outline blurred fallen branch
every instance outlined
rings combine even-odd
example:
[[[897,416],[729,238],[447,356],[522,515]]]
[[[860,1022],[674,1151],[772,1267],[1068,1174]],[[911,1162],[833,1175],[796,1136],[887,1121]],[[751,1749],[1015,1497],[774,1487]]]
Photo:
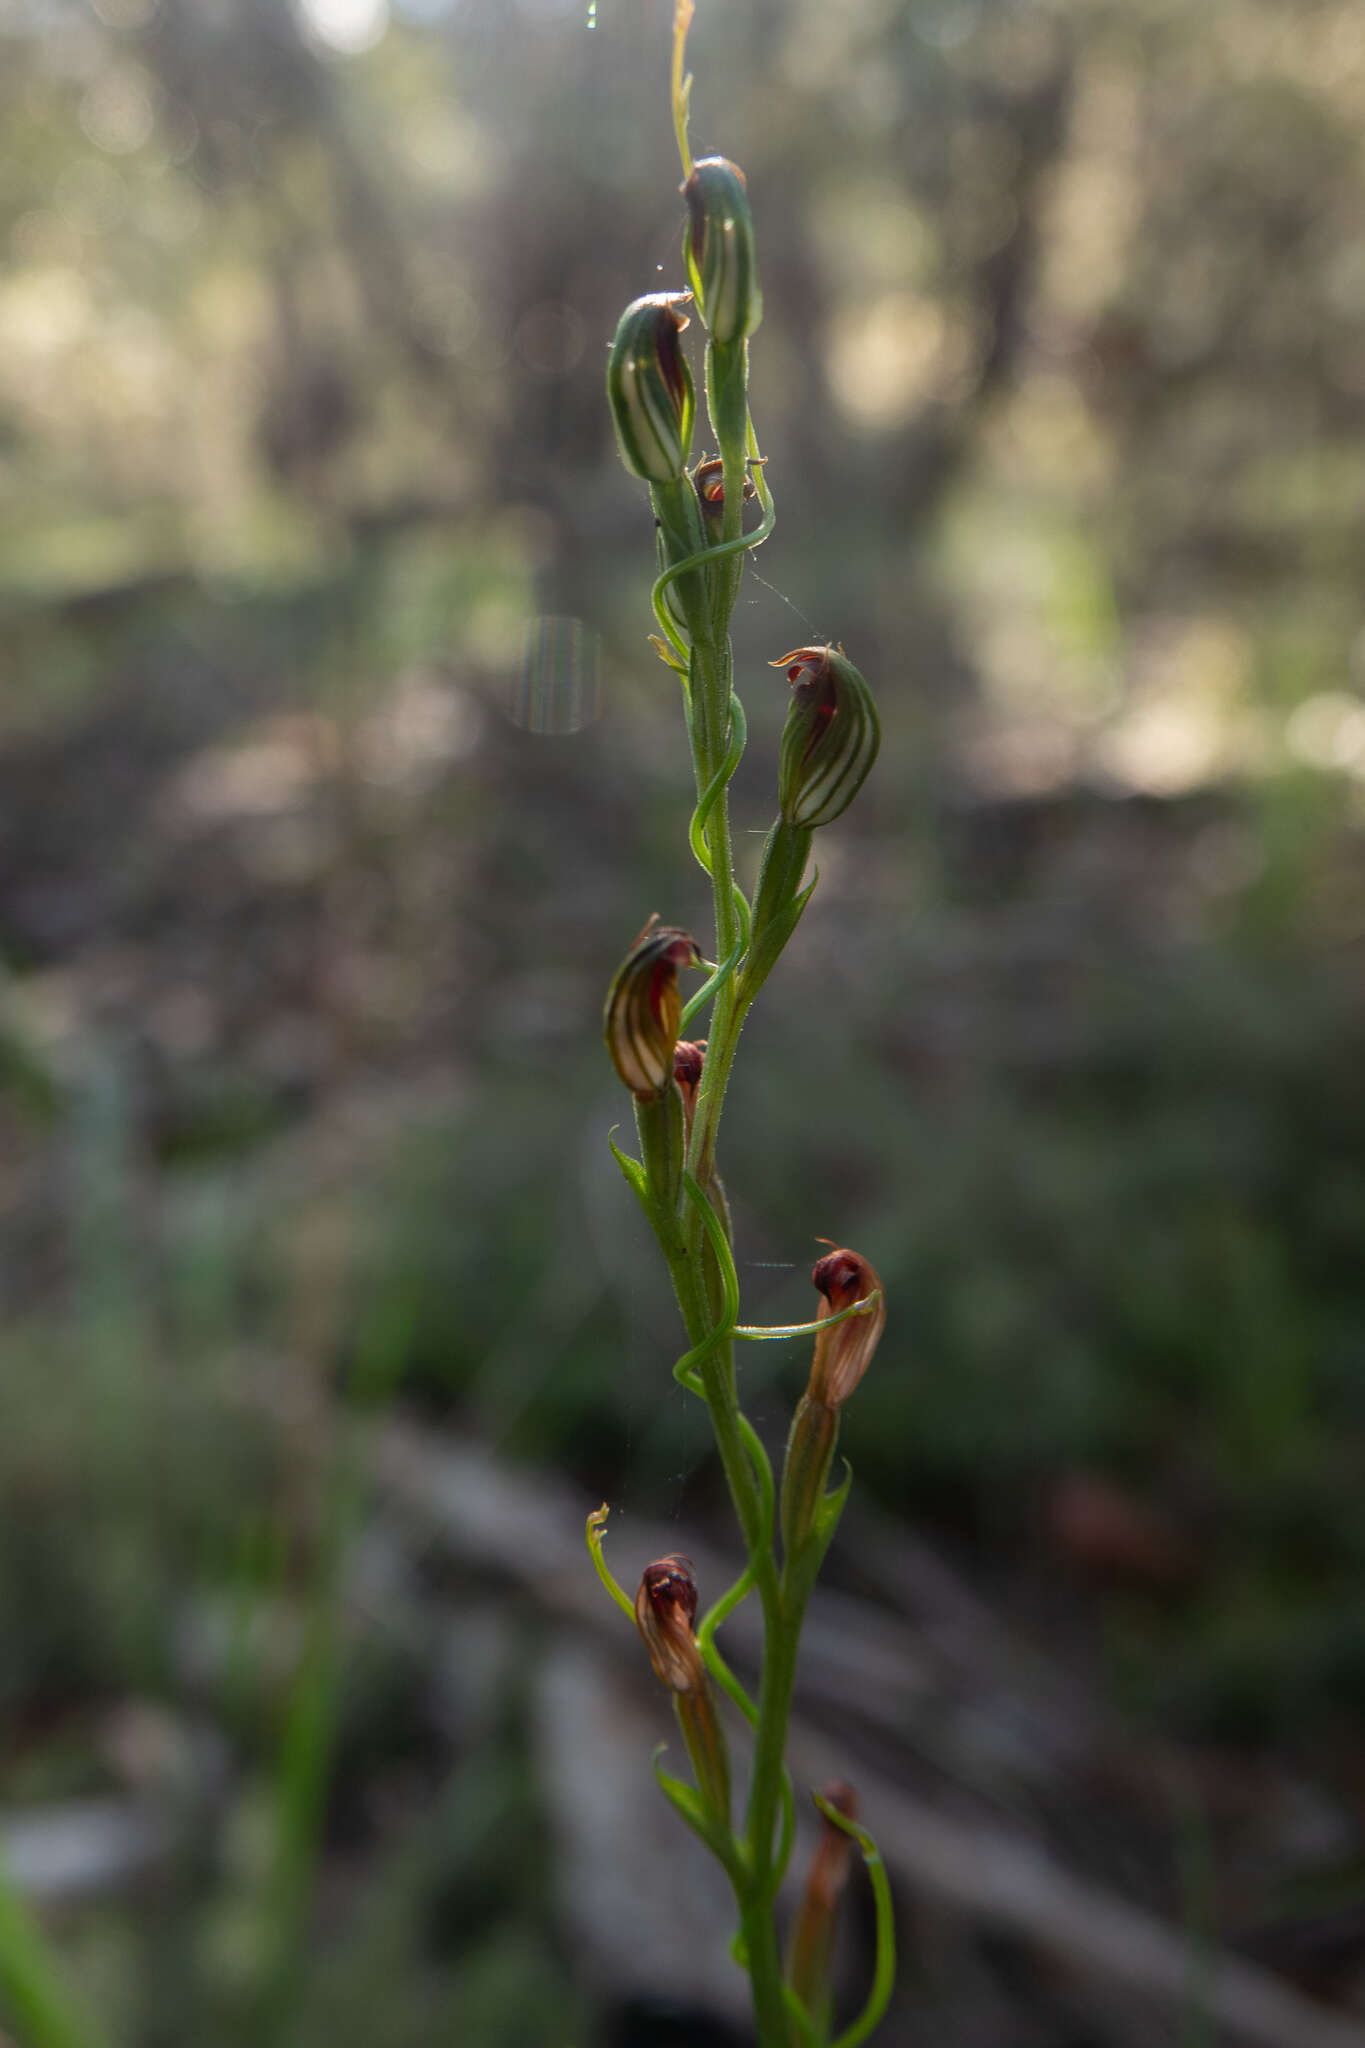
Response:
[[[1202,2009],[1218,2039],[1256,2044],[1256,2048],[1365,2048],[1365,2030],[1349,2018],[1315,2005],[1261,1969],[1224,1952],[1195,1950],[1186,1938],[1151,1915],[1067,1874],[1048,1853],[1002,1829],[958,1823],[860,1767],[858,1789],[868,1812],[876,1815],[879,1842],[890,1871],[936,1901],[1022,1937],[1076,1972],[1103,1979],[1154,2005],[1185,2014]],[[828,1771],[837,1752],[815,1742],[800,1752],[817,1776]]]
[[[928,1900],[1016,1935],[1070,1969],[1169,2011],[1188,2012],[1197,1995],[1220,2039],[1261,2048],[1365,2048],[1365,2027],[1316,2005],[1252,1964],[1221,1952],[1195,1952],[1182,1933],[1067,1870],[1019,1830],[953,1818],[910,1795],[860,1760],[857,1783],[892,1872]],[[485,1453],[395,1421],[376,1434],[372,1466],[392,1509],[408,1523],[422,1550],[446,1550],[465,1564],[517,1585],[556,1616],[616,1641],[612,1611],[596,1598],[596,1581],[578,1553],[584,1503],[574,1490],[542,1474],[524,1476],[494,1464]],[[905,1701],[932,1681],[900,1624],[848,1595],[820,1594],[799,1698],[808,1711],[837,1704],[846,1730],[850,1710],[881,1724],[882,1736],[897,1733]],[[636,1552],[647,1557],[676,1544],[678,1532],[620,1515],[612,1537],[627,1575]],[[826,1745],[807,1719],[794,1724],[793,1754],[803,1773],[818,1780],[832,1771]],[[734,1569],[688,1538],[689,1551],[700,1583],[724,1583]],[[747,1647],[743,1609],[726,1627],[740,1662]]]
[[[174,1845],[174,1834],[164,1808],[131,1799],[103,1798],[64,1802],[0,1816],[0,1848],[7,1880],[28,1902],[40,1906],[64,1906],[123,1887],[163,1863]]]

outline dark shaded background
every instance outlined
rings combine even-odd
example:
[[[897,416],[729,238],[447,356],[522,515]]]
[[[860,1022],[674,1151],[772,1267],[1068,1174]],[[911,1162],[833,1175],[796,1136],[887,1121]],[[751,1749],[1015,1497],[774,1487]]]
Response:
[[[105,2040],[120,2044],[701,2044],[742,2019],[723,1898],[647,1782],[668,1710],[590,1579],[580,1518],[605,1495],[623,1578],[657,1548],[730,1544],[704,1433],[670,1379],[675,1317],[604,1140],[625,1112],[597,1039],[602,989],[647,914],[703,925],[674,685],[648,649],[649,511],[615,456],[601,398],[603,346],[629,297],[680,280],[665,0],[227,0],[0,0],[0,1497],[0,1765],[8,1862]],[[736,620],[752,746],[735,784],[741,835],[767,827],[784,684],[762,664],[814,636],[842,638],[880,695],[885,749],[858,807],[820,839],[820,890],[744,1041],[724,1148],[749,1321],[802,1319],[817,1234],[859,1245],[884,1274],[892,1323],[845,1431],[858,1489],[807,1657],[801,1754],[880,1788],[904,1950],[899,2004],[879,2039],[944,2048],[1310,2042],[1307,1998],[1339,2008],[1333,2043],[1365,2042],[1365,1279],[1365,1090],[1361,1076],[1365,450],[1365,19],[1354,1],[700,0],[693,142],[743,162],[758,225],[768,315],[753,348],[753,403],[779,513]],[[745,1362],[755,1416],[775,1444],[804,1367],[796,1345]],[[1208,2017],[1214,1943],[1240,1954],[1261,2026]],[[868,1960],[859,1896],[845,1960],[854,1999]],[[1115,1955],[1096,1953],[1096,1926],[1126,1904]]]

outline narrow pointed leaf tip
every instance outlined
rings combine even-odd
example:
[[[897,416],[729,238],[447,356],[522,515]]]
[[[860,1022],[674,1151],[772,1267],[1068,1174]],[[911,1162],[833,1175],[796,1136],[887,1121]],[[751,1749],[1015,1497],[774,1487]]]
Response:
[[[634,943],[612,982],[604,1009],[604,1037],[621,1082],[642,1102],[661,1097],[673,1083],[675,1051],[681,1026],[682,1003],[678,983],[678,969],[702,965],[699,948],[691,935],[679,928],[659,926],[652,920]]]
[[[875,762],[880,743],[880,724],[873,696],[863,676],[840,648],[828,645],[797,648],[769,665],[785,669],[793,691],[781,740],[779,762],[779,797],[783,818],[794,827],[812,828],[833,822],[851,804]]]
[[[586,1523],[586,1539],[595,1568],[602,1583],[611,1596],[628,1616],[633,1614],[633,1605],[629,1596],[616,1580],[606,1562],[603,1552],[603,1542],[606,1534],[609,1509],[605,1501],[600,1507],[589,1514]]]
[[[691,293],[662,292],[635,299],[621,317],[608,359],[607,394],[622,461],[631,474],[659,487],[675,481],[684,473],[690,448],[695,407],[694,383],[678,337],[689,322],[683,307],[690,301]]]
[[[727,346],[749,337],[761,323],[763,306],[758,279],[754,231],[743,171],[726,157],[709,157],[696,162],[682,188],[689,214],[684,239],[684,258],[699,311],[713,342]]]

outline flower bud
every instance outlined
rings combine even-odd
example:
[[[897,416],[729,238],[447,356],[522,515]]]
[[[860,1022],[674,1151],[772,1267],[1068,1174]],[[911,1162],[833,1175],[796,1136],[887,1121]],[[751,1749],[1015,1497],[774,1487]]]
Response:
[[[827,1499],[826,1488],[838,1435],[841,1407],[858,1385],[869,1364],[885,1325],[885,1312],[880,1281],[871,1265],[854,1251],[836,1248],[815,1263],[811,1280],[824,1299],[808,1386],[795,1411],[785,1454],[780,1501],[780,1522],[788,1571],[814,1570],[837,1524],[837,1499]],[[825,1320],[848,1310],[876,1293],[876,1305],[865,1313],[832,1324]]]
[[[875,761],[880,742],[880,725],[874,701],[863,677],[841,649],[828,645],[797,649],[769,665],[784,668],[793,687],[780,747],[779,794],[782,816],[790,825],[811,828],[833,822],[852,802]]]
[[[693,1629],[698,1603],[698,1590],[687,1559],[672,1554],[645,1567],[635,1603],[637,1625],[658,1678],[676,1694],[691,1693],[703,1688],[705,1672]]]
[[[674,1054],[674,1077],[681,1093],[687,1129],[689,1134],[695,1109],[696,1098],[703,1071],[706,1042],[678,1041]]]
[[[698,161],[682,188],[689,213],[684,239],[684,256],[692,289],[712,340],[723,345],[737,342],[753,334],[762,319],[762,297],[758,281],[753,224],[742,170],[722,156]]]
[[[838,1247],[817,1261],[812,1271],[812,1282],[827,1301],[820,1320],[844,1311],[875,1293],[879,1297],[873,1310],[821,1328],[817,1333],[808,1391],[810,1398],[837,1412],[860,1383],[881,1338],[885,1323],[885,1302],[879,1278],[869,1262],[854,1251]]]
[[[636,1622],[657,1676],[670,1690],[700,1791],[712,1816],[728,1830],[730,1811],[730,1778],[727,1746],[693,1627],[698,1601],[698,1591],[687,1559],[672,1554],[646,1567],[635,1601]]]
[[[692,473],[692,477],[709,537],[714,539],[719,535],[724,519],[724,495],[723,462],[718,456],[698,463]],[[743,498],[746,503],[756,496],[756,487],[751,477],[746,474],[743,487]]]
[[[632,947],[611,984],[604,1012],[604,1032],[607,1048],[622,1082],[641,1101],[662,1096],[672,1084],[682,1005],[677,976],[679,968],[700,965],[700,953],[693,937],[679,928],[659,926],[652,918]]]
[[[621,457],[628,471],[658,487],[676,481],[684,471],[691,440],[695,403],[693,381],[678,338],[689,319],[680,309],[690,294],[663,292],[639,298],[627,308],[618,325],[608,360],[607,391]]]

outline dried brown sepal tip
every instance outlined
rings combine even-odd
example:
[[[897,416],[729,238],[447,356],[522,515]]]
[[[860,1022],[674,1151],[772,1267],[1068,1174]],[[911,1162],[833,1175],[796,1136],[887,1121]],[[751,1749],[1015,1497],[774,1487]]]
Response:
[[[657,1677],[676,1694],[687,1695],[703,1691],[706,1674],[693,1629],[699,1593],[687,1559],[672,1554],[646,1566],[635,1601],[636,1622]]]
[[[835,1248],[814,1264],[811,1282],[826,1300],[820,1320],[833,1316],[877,1294],[876,1305],[865,1313],[822,1328],[817,1332],[808,1392],[810,1398],[836,1412],[857,1388],[881,1339],[885,1324],[885,1301],[879,1277],[868,1260],[848,1248]]]
[[[779,755],[779,800],[783,819],[791,826],[810,829],[833,822],[851,804],[869,773],[880,748],[880,722],[868,684],[841,648],[829,645],[797,648],[768,665],[785,669],[792,689]]]
[[[604,1038],[611,1058],[622,1083],[642,1102],[662,1097],[672,1083],[682,1007],[678,970],[701,965],[700,951],[692,936],[679,928],[661,926],[652,918],[633,944],[610,986],[604,1010]]]

